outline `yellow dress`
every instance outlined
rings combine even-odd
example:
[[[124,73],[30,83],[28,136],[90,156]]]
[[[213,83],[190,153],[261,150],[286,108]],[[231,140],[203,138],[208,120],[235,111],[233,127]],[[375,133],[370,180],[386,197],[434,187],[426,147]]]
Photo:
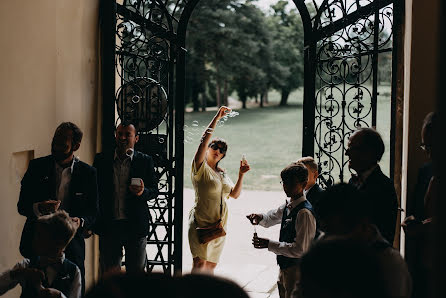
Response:
[[[200,244],[196,230],[196,226],[203,227],[213,224],[220,219],[220,203],[222,200],[222,211],[221,215],[222,223],[225,229],[227,224],[228,212],[226,201],[234,185],[230,179],[224,174],[218,174],[204,161],[199,169],[196,169],[194,160],[192,163],[191,176],[192,182],[195,192],[195,203],[189,214],[189,229],[188,234],[191,253],[193,258],[198,257],[209,262],[218,263],[220,257],[224,246],[225,236],[213,240],[205,244]]]

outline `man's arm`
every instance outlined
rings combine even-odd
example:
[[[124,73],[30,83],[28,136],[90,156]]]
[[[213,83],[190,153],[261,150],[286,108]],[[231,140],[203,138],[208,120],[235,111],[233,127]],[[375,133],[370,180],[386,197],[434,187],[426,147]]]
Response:
[[[141,199],[142,199],[147,201],[156,198],[158,195],[158,189],[157,180],[155,172],[153,159],[149,156],[145,156],[147,162],[145,172],[145,177],[143,177],[144,185],[144,190],[141,196],[140,195]]]
[[[24,176],[21,181],[21,187],[18,204],[17,205],[19,214],[31,218],[36,218],[33,206],[33,197],[35,189],[35,184],[36,182],[34,162],[32,159],[29,163],[28,168]]]
[[[76,268],[76,271],[75,276],[72,283],[68,297],[69,298],[80,298],[81,296],[81,290],[82,286],[81,281],[81,276],[79,268]]]
[[[32,269],[34,270],[27,269],[29,265],[29,259],[24,259],[18,263],[10,270],[8,270],[0,274],[0,296],[12,289],[16,286],[19,282],[24,281],[29,278],[34,278],[32,279],[38,278],[39,275],[38,270]],[[28,272],[25,270],[31,270]]]
[[[87,192],[87,199],[86,201],[88,205],[85,209],[85,215],[82,216],[83,224],[82,228],[85,230],[91,229],[95,222],[99,212],[98,186],[97,185],[97,172],[95,168],[89,167],[89,172],[88,179],[84,180],[88,183],[88,187],[86,188]]]
[[[275,254],[293,258],[301,258],[306,251],[308,250],[315,235],[316,229],[316,221],[310,210],[303,209],[298,212],[295,229],[296,229],[296,237],[294,243],[280,242],[270,240],[268,246],[268,250],[274,252]]]

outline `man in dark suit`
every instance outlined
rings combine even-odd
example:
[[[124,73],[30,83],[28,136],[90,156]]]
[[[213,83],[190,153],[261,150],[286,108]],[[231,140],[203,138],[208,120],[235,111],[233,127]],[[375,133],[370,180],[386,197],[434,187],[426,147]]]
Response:
[[[90,229],[95,222],[98,211],[98,200],[96,170],[73,155],[79,149],[83,134],[81,130],[74,123],[64,122],[57,127],[51,145],[51,155],[31,160],[27,170],[21,182],[21,189],[18,204],[18,212],[27,218],[22,234],[20,246],[20,251],[23,256],[29,258],[33,257],[32,240],[34,223],[38,216],[52,213],[59,209],[67,211],[72,218],[79,223],[79,228],[75,236],[66,249],[65,253],[67,258],[78,266],[81,272],[83,293],[85,289],[85,269],[84,265],[85,253],[84,233]]]
[[[318,207],[318,203],[323,190],[316,181],[319,175],[318,166],[316,162],[312,156],[306,156],[308,157],[303,157],[297,160],[297,162],[302,162],[306,167],[308,171],[308,180],[304,192],[306,199],[310,202],[314,209],[316,220],[317,227],[315,239],[316,239],[320,236],[321,232],[319,228],[319,221],[317,211]]]
[[[146,246],[149,223],[149,213],[147,201],[157,197],[158,191],[153,161],[150,156],[134,150],[134,145],[139,139],[135,125],[128,123],[121,123],[116,130],[116,147],[113,160],[109,159],[102,153],[97,154],[93,166],[97,169],[100,200],[100,216],[94,230],[100,237],[100,257],[101,269],[103,273],[110,270],[120,269],[122,257],[122,246],[125,250],[125,256],[126,272],[144,271],[146,256]]]
[[[393,244],[396,227],[396,223],[398,208],[398,203],[396,194],[393,183],[381,170],[378,164],[385,150],[383,141],[379,133],[375,130],[371,128],[360,128],[352,134],[349,140],[347,149],[345,154],[350,158],[349,163],[349,167],[355,171],[357,175],[352,175],[349,183],[357,187],[368,200],[369,208],[371,208],[371,217],[372,223],[376,225],[384,238],[391,244]]]

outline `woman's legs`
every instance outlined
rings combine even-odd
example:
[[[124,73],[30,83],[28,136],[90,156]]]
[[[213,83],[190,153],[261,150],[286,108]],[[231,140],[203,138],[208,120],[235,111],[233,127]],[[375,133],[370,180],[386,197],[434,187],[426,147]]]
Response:
[[[193,266],[191,272],[192,273],[201,273],[204,269],[206,261],[199,258],[200,257],[197,257],[193,258]]]
[[[205,269],[206,273],[211,274],[209,275],[214,275],[214,271],[217,265],[217,263],[209,262],[210,261],[205,261]]]
[[[204,273],[212,275],[214,275],[214,271],[217,265],[217,263],[215,263],[200,259],[199,257],[195,257],[194,259],[193,257],[193,267],[191,271],[191,273]]]

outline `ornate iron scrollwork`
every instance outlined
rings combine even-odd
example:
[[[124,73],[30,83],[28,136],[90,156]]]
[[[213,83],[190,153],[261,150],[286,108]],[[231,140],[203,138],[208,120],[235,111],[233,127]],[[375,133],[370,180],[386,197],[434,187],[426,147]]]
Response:
[[[321,181],[326,187],[338,181],[344,181],[348,158],[344,155],[348,140],[353,131],[358,127],[367,127],[376,126],[378,85],[376,81],[378,69],[378,54],[392,51],[392,21],[393,11],[391,5],[383,7],[376,6],[374,10],[368,10],[368,14],[359,16],[354,22],[348,23],[340,30],[323,38],[317,42],[316,69],[316,94],[315,99],[316,121],[314,131],[316,150],[315,154],[320,166]],[[324,31],[341,19],[348,21],[349,14],[363,10],[368,5],[375,5],[374,1],[369,0],[356,3],[343,0],[324,1],[324,10],[319,13],[321,20],[313,20],[321,33],[315,36],[323,36]]]

